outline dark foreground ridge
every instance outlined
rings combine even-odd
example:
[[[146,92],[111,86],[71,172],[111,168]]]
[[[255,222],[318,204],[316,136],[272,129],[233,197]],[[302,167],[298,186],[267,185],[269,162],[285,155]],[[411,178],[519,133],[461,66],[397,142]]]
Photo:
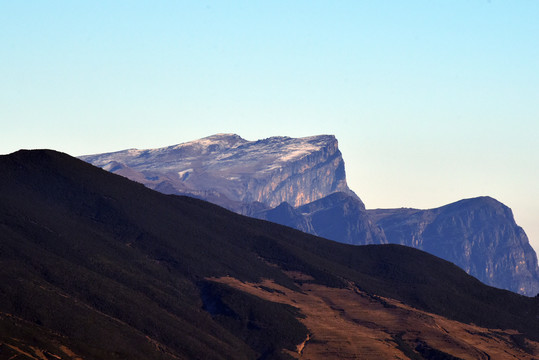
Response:
[[[61,153],[48,150],[22,151],[0,158],[0,358],[8,358],[17,351],[37,347],[50,354],[64,354],[66,358],[104,359],[224,359],[287,358],[281,349],[295,350],[295,346],[306,338],[308,331],[300,320],[302,315],[292,306],[270,302],[207,279],[228,276],[248,283],[267,279],[294,291],[298,285],[282,270],[300,272],[307,275],[305,282],[341,288],[354,284],[357,288],[370,294],[397,299],[411,306],[456,320],[496,329],[515,329],[524,334],[515,338],[526,348],[525,338],[539,340],[539,300],[486,286],[449,262],[415,249],[397,245],[355,246],[336,243],[268,222],[244,217],[209,203],[191,198],[162,194]],[[425,345],[422,353],[436,352]]]

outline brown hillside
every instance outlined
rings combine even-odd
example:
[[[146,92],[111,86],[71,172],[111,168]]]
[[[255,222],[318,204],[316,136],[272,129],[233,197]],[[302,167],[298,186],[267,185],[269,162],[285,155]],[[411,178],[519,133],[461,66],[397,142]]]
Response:
[[[223,277],[210,279],[266,300],[296,306],[305,317],[302,321],[311,333],[303,343],[298,344],[297,353],[289,353],[298,359],[408,359],[412,358],[461,359],[535,359],[539,352],[539,342],[526,341],[527,353],[516,345],[519,333],[514,330],[489,329],[453,321],[441,316],[418,310],[392,299],[369,295],[351,285],[347,288],[332,288],[317,284],[296,282],[301,291],[293,291],[267,279],[257,283],[243,282],[231,277]],[[306,275],[295,273],[290,275],[299,280],[308,280]]]

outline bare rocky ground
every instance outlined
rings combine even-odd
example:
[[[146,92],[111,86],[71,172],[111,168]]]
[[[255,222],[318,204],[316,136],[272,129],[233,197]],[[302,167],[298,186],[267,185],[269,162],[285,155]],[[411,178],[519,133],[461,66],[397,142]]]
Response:
[[[539,354],[539,343],[526,340],[526,351],[517,346],[519,332],[508,329],[489,329],[450,320],[441,316],[418,310],[391,299],[370,295],[352,286],[341,289],[301,282],[307,278],[299,273],[288,273],[296,279],[301,292],[291,290],[267,280],[257,283],[242,282],[231,277],[212,278],[212,281],[219,282],[266,300],[291,305],[298,308],[305,318],[301,320],[310,332],[308,338],[298,346],[296,353],[289,353],[298,359],[419,359],[427,358],[452,359],[536,359]]]

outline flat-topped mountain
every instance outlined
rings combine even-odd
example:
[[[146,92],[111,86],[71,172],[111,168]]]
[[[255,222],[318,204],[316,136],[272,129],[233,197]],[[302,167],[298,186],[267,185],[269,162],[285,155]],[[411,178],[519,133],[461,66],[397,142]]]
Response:
[[[239,203],[246,204],[257,202],[273,209],[284,201],[295,207],[311,202],[338,191],[356,195],[347,187],[343,160],[335,137],[328,135],[300,138],[276,137],[255,141],[248,141],[235,134],[218,134],[206,138],[164,148],[143,150],[134,149],[97,155],[82,156],[81,159],[112,172],[122,175],[164,193],[173,194],[188,194],[211,200],[223,206],[236,210]]]
[[[535,359],[539,354],[539,300],[486,286],[454,265],[422,251],[398,245],[354,246],[333,242],[269,222],[246,217],[191,197],[164,195],[122,177],[111,174],[72,157],[52,151],[20,151],[0,159],[0,357],[28,359],[312,359],[362,358],[367,359],[475,359],[502,358]]]

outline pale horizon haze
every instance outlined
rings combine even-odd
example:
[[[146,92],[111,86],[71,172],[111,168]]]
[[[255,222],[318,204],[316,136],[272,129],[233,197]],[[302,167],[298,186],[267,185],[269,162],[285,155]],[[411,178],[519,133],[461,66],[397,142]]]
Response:
[[[157,148],[189,141],[219,133],[235,133],[249,141],[278,136],[300,137],[323,134],[335,134],[345,161],[348,183],[370,209],[403,207],[434,208],[469,197],[490,196],[512,208],[517,223],[524,228],[534,249],[539,250],[539,10],[539,0],[496,1],[192,1],[0,1],[0,155],[22,149],[51,148],[75,156],[137,148]]]

